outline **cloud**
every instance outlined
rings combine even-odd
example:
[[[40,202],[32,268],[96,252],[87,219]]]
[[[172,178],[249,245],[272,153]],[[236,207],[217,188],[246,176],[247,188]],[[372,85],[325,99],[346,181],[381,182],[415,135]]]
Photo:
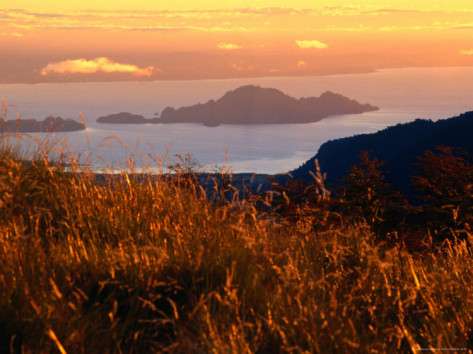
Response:
[[[3,37],[13,37],[20,38],[24,36],[24,34],[19,32],[0,32],[0,36]]]
[[[66,24],[52,25],[45,24],[37,25],[34,29],[59,30],[102,30],[144,32],[179,32],[184,31],[207,32],[211,33],[216,32],[251,32],[251,29],[243,27],[226,27],[214,26],[210,27],[206,26],[180,26],[182,25],[175,26],[171,25],[165,26],[141,25],[137,26],[133,25],[100,24],[74,24]],[[32,27],[28,28],[32,30]]]
[[[217,47],[220,49],[225,50],[237,50],[242,48],[242,46],[234,43],[219,43]]]
[[[324,49],[328,48],[328,45],[318,40],[296,40],[296,44],[299,48],[304,49]]]
[[[471,49],[465,49],[460,51],[460,54],[466,56],[473,56],[473,48]]]
[[[51,63],[41,70],[41,76],[47,76],[51,74],[85,74],[108,73],[121,73],[130,74],[139,77],[150,77],[154,73],[155,68],[151,66],[147,67],[140,67],[135,65],[119,63],[105,57],[101,57],[90,60],[84,59],[74,59]]]
[[[296,64],[299,69],[303,69],[307,68],[308,65],[307,62],[303,60],[301,60],[297,61],[297,64]]]
[[[463,24],[458,24],[452,27],[452,28],[462,30],[468,30],[473,29],[473,23],[467,23]]]
[[[265,15],[265,16],[270,15],[302,15],[311,13],[315,10],[309,9],[302,9],[282,7],[268,7],[258,8],[248,8],[232,9],[233,13],[237,12],[237,13],[242,14]]]
[[[414,14],[425,13],[428,11],[417,10],[411,9],[391,8],[382,8],[378,9],[370,10],[360,12],[360,14],[364,14],[377,16],[382,15],[403,14]]]
[[[248,32],[247,27],[241,26],[221,25],[222,16],[233,18],[237,16],[248,16],[246,9],[239,10],[236,14],[229,10],[176,11],[117,11],[113,12],[101,11],[75,11],[60,13],[35,12],[23,9],[12,9],[4,10],[0,9],[0,21],[10,26],[26,26],[32,30],[82,30],[127,31],[159,32],[182,31],[213,32]],[[226,21],[222,23],[230,23]]]

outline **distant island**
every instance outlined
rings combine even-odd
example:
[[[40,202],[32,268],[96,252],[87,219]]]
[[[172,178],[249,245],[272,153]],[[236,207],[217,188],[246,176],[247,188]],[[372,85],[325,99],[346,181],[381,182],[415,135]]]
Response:
[[[287,95],[280,90],[249,85],[228,92],[218,100],[211,100],[206,103],[176,109],[169,107],[165,108],[160,117],[148,119],[142,116],[129,113],[120,113],[98,118],[97,122],[112,124],[147,124],[197,123],[212,127],[222,124],[283,124],[316,122],[331,116],[349,114],[359,114],[380,109],[369,104],[363,104],[339,94],[327,91],[319,97],[313,97],[297,99]]]
[[[45,133],[60,132],[69,132],[85,130],[86,126],[83,124],[73,120],[50,116],[41,121],[33,119],[28,119],[6,120],[0,119],[0,133],[32,133],[41,132]]]
[[[126,112],[123,112],[100,117],[97,120],[98,123],[107,124],[154,124],[159,123],[159,119],[155,118],[148,119],[141,115],[134,114]]]

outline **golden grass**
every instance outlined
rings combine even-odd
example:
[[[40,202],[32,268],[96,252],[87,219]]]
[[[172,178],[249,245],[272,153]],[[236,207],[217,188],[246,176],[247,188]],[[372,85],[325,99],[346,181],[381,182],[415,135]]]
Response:
[[[412,255],[400,246],[390,246],[378,243],[367,225],[355,224],[314,232],[313,224],[320,216],[316,213],[302,213],[300,219],[289,221],[258,210],[255,201],[219,198],[209,201],[208,194],[190,176],[176,176],[170,179],[143,177],[138,181],[127,174],[98,183],[92,174],[68,174],[40,159],[30,164],[21,163],[12,153],[3,151],[0,163],[0,351],[82,353],[146,353],[150,352],[275,353],[279,352],[360,353],[417,352],[422,348],[471,348],[473,337],[473,279],[472,234],[465,240],[448,243],[441,251]]]

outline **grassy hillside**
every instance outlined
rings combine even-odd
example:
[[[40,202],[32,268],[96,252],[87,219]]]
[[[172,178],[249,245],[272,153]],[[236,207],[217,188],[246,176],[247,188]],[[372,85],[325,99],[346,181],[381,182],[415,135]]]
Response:
[[[122,353],[175,352],[179,353],[280,352],[361,353],[414,352],[422,348],[473,348],[473,326],[473,235],[469,229],[450,229],[450,237],[436,248],[412,253],[401,243],[386,242],[378,237],[369,218],[354,218],[324,207],[329,199],[319,179],[314,189],[306,189],[308,203],[293,204],[289,194],[254,196],[244,200],[227,198],[232,189],[206,191],[188,174],[159,179],[141,176],[139,181],[127,175],[105,179],[98,184],[93,174],[70,174],[40,158],[26,165],[11,152],[3,150],[0,160],[0,352]],[[284,208],[273,207],[281,200]],[[428,231],[416,237],[423,240]]]

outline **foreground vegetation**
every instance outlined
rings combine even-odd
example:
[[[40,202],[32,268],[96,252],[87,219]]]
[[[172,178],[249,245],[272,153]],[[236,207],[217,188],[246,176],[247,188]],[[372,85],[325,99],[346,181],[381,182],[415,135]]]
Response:
[[[385,214],[386,200],[375,195],[386,188],[373,170],[354,169],[351,175],[353,182],[334,206],[324,186],[322,176],[317,172],[313,188],[305,189],[306,198],[284,192],[242,199],[235,193],[216,184],[212,191],[204,190],[192,175],[186,173],[167,178],[121,176],[106,178],[98,183],[93,173],[72,174],[39,158],[31,163],[23,163],[11,152],[4,150],[0,160],[0,352],[127,353],[155,352],[212,353],[245,352],[274,353],[283,352],[360,353],[416,352],[424,348],[456,348],[461,351],[473,346],[473,235],[468,227],[469,207],[451,205],[441,210],[456,210],[464,222],[448,226],[448,235],[434,245],[432,228],[401,229],[393,236],[392,227],[386,232],[379,221]],[[402,240],[406,233],[412,233],[429,247],[428,251],[410,250]],[[466,184],[466,195],[459,203],[472,197]],[[426,189],[430,179],[418,180]],[[388,201],[400,201],[389,194]]]

